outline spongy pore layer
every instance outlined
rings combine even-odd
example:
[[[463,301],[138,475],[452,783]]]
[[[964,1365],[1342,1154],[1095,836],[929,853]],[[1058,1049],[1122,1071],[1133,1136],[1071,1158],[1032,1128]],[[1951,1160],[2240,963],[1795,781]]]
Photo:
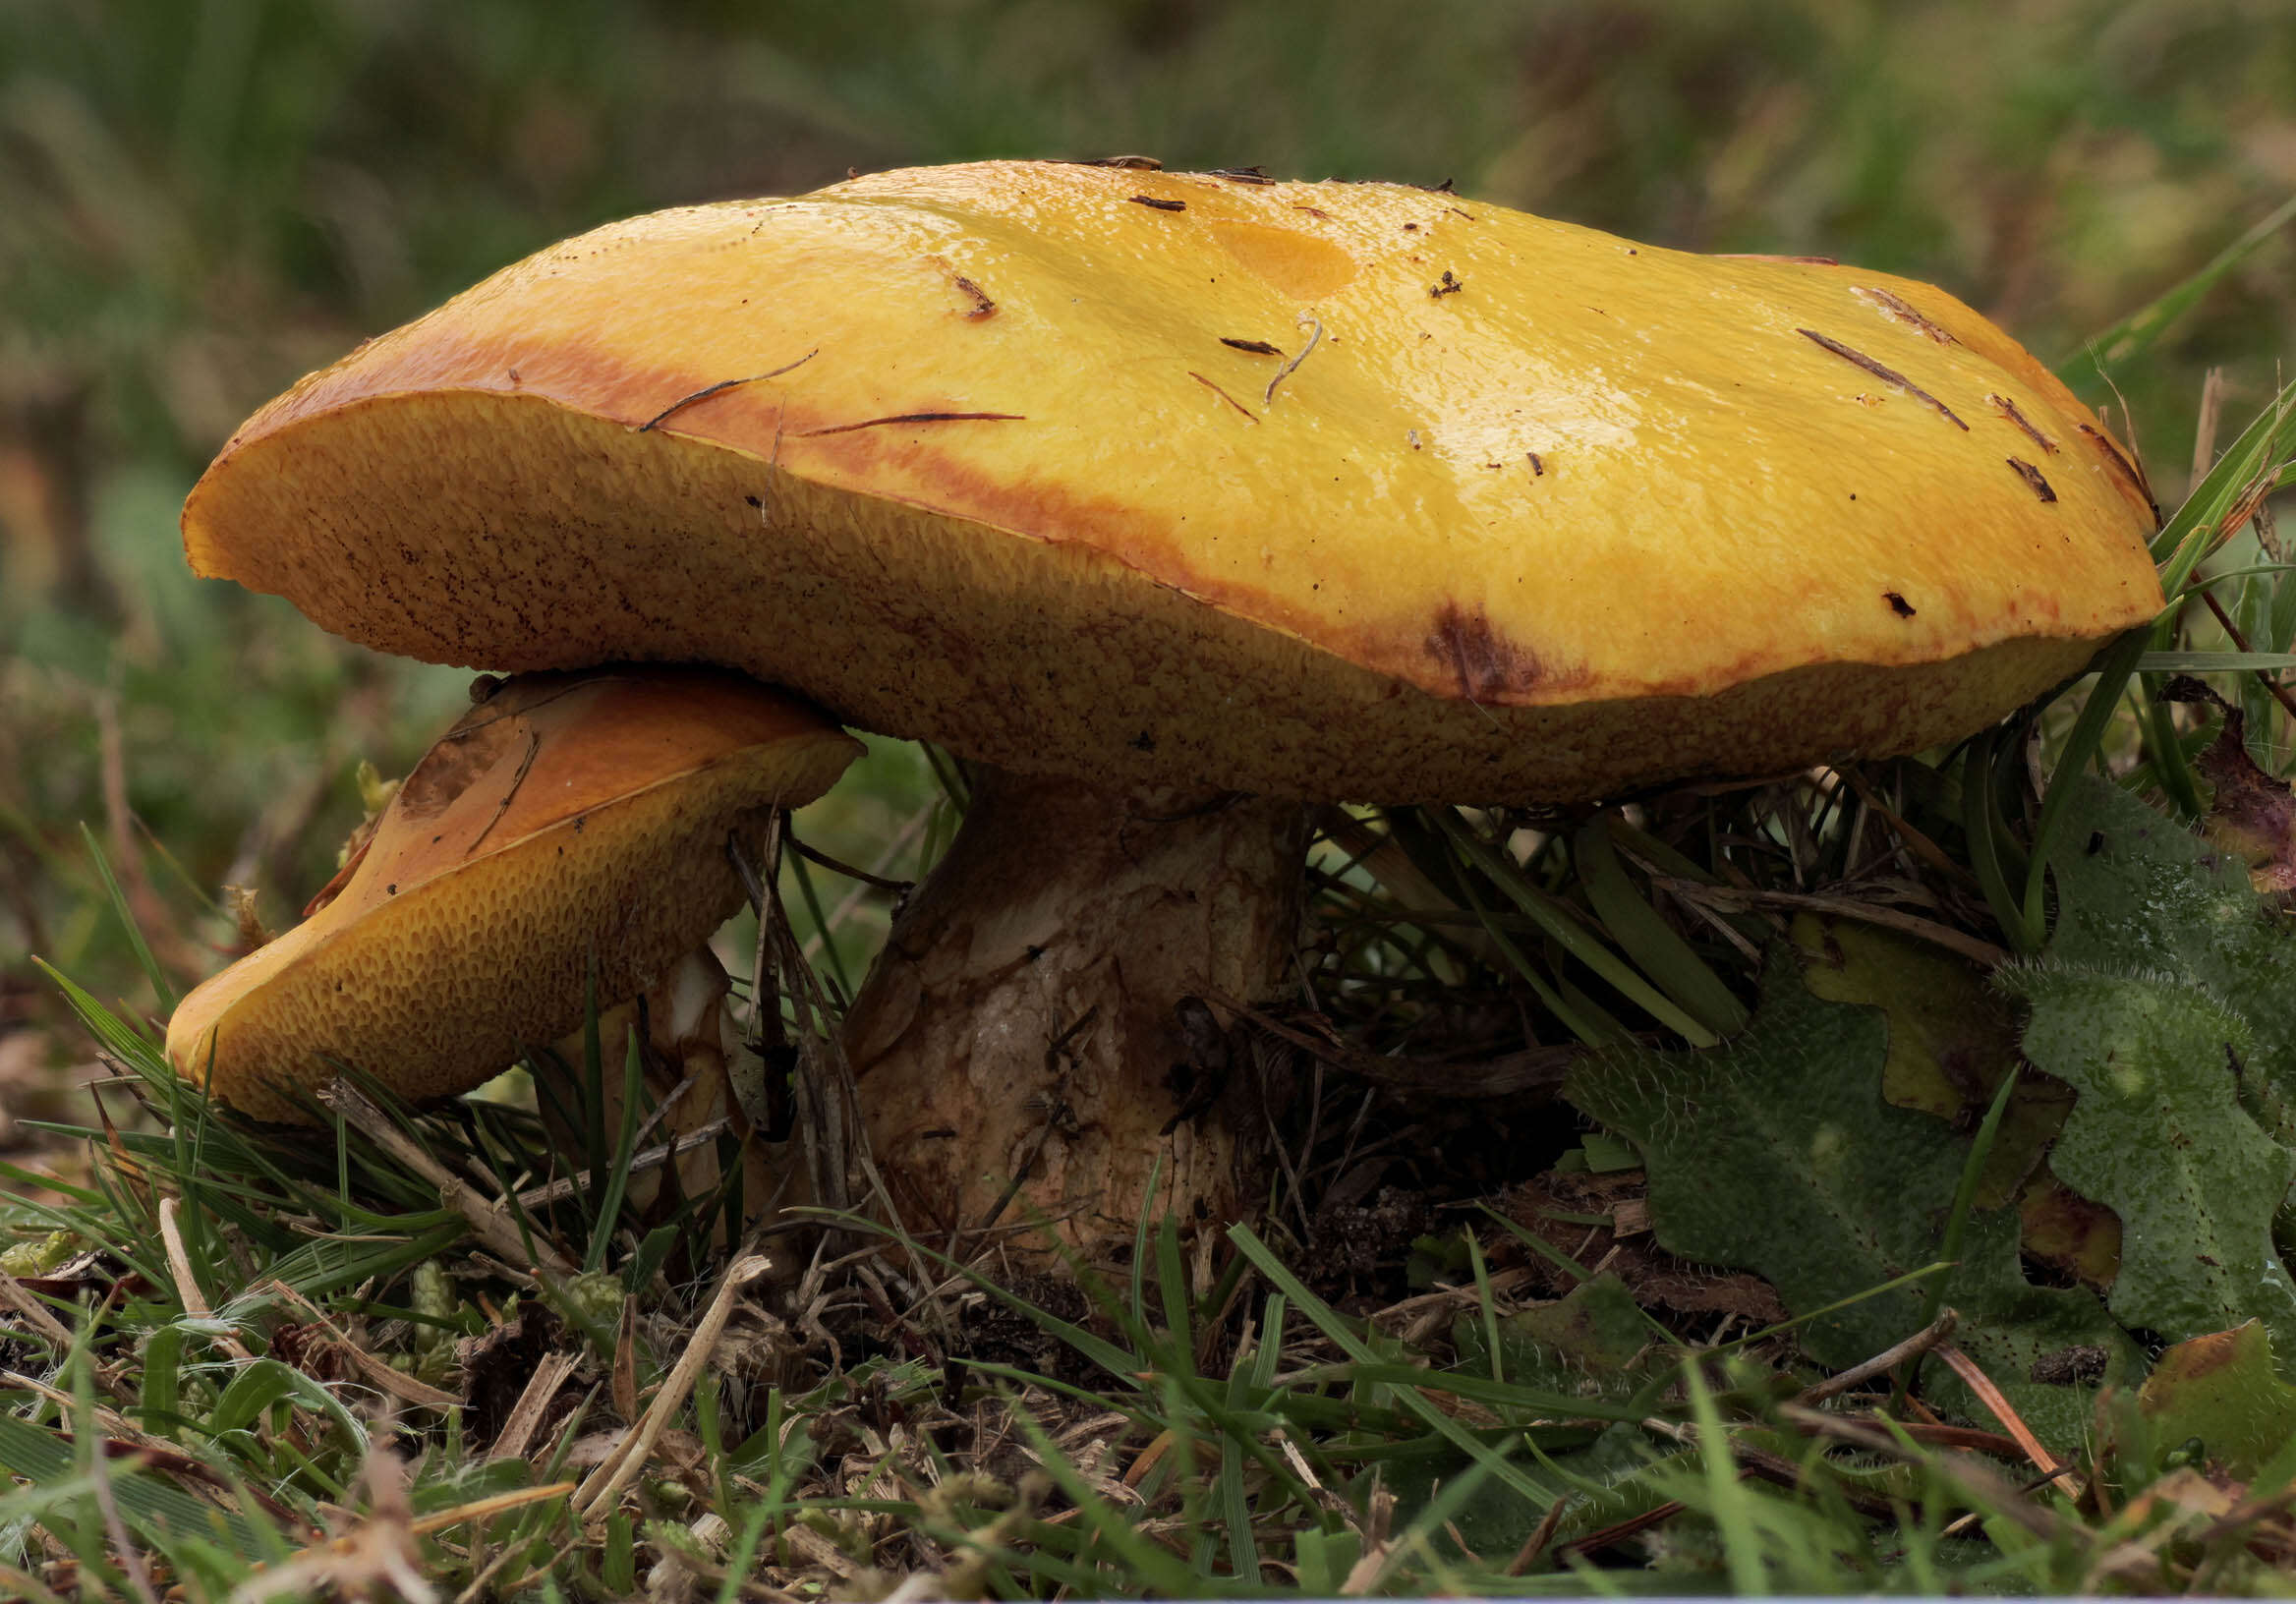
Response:
[[[828,789],[859,745],[796,700],[718,671],[642,667],[575,676],[543,673],[512,680],[443,736],[402,785],[337,895],[296,927],[194,991],[171,1017],[166,1052],[177,1069],[245,1113],[281,1121],[308,1117],[308,1092],[352,1065],[416,1101],[462,1092],[580,1025],[592,998],[602,1006],[636,995],[725,922],[744,892],[726,847],[729,835],[756,853],[769,808],[803,804]]]

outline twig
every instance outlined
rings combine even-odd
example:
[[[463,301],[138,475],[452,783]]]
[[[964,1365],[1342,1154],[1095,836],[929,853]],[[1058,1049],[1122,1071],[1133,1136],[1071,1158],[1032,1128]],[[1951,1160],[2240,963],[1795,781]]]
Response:
[[[1301,325],[1311,329],[1309,338],[1298,353],[1286,361],[1270,380],[1264,392],[1263,406],[1272,406],[1278,385],[1301,365],[1317,346],[1323,333],[1323,326],[1317,319],[1307,317],[1300,319]]]
[[[1342,1596],[1359,1596],[1368,1594],[1376,1588],[1389,1568],[1395,1549],[1390,1537],[1397,1501],[1395,1495],[1376,1483],[1369,1493],[1365,1518],[1359,1522],[1351,1521],[1359,1540],[1359,1557],[1337,1591]]]
[[[1967,433],[1970,427],[1942,401],[1918,385],[1906,375],[1844,344],[1812,329],[1800,327],[1797,332],[1831,353],[1925,404]]]
[[[413,1519],[409,1528],[416,1536],[426,1536],[469,1521],[489,1519],[496,1516],[572,1493],[576,1486],[570,1480],[521,1488],[481,1498]]]
[[[1653,883],[1687,901],[1704,900],[1721,907],[1768,906],[1809,909],[1900,931],[1964,955],[1989,970],[2009,961],[2006,949],[1934,921],[1842,896],[1707,886],[1685,879],[1664,876]]]
[[[0,1387],[31,1392],[56,1407],[64,1419],[70,1420],[77,1403],[71,1394],[65,1393],[46,1382],[15,1370],[0,1369]],[[95,1424],[107,1435],[141,1450],[147,1448],[153,1440],[133,1422],[116,1411],[99,1404],[95,1410]]]
[[[2197,486],[2214,464],[2215,454],[2214,445],[2221,415],[2224,387],[2224,372],[2222,367],[2210,367],[2205,373],[2195,430],[2192,481]]]
[[[1937,1355],[1970,1388],[2045,1477],[2056,1477],[2067,1468],[2037,1437],[1993,1382],[1977,1363],[1948,1343],[1937,1347]],[[2071,1497],[2079,1499],[2083,1484],[2076,1479],[2066,1484]]]
[[[642,1470],[672,1414],[682,1406],[696,1379],[716,1350],[743,1288],[769,1271],[771,1259],[754,1253],[735,1261],[726,1271],[712,1301],[673,1369],[660,1387],[635,1430],[625,1435],[615,1452],[583,1482],[572,1503],[578,1518],[585,1520],[607,1510],[625,1486]]]
[[[632,1174],[657,1167],[697,1147],[713,1142],[731,1128],[731,1117],[721,1116],[696,1128],[684,1136],[634,1154],[627,1170]],[[595,1184],[592,1172],[585,1170],[573,1175],[538,1185],[517,1194],[517,1203],[522,1210],[529,1212],[563,1201],[590,1189]]]
[[[750,1018],[743,1044],[764,1061],[756,1108],[742,1107],[754,1134],[771,1141],[784,1134],[789,1101],[784,1061],[789,1046],[781,1009],[781,995],[770,904],[764,888],[770,879],[777,884],[780,852],[787,831],[785,816],[777,809],[769,816],[764,837],[765,871],[750,866],[737,832],[728,832],[725,852],[742,881],[757,919],[749,1002]]]
[[[1951,1336],[1959,1322],[1957,1312],[1948,1306],[1924,1329],[1869,1359],[1821,1381],[1801,1393],[1794,1402],[1806,1405],[1814,1404],[1841,1395],[1875,1377],[1886,1373],[1908,1359],[1929,1351]]]
[[[1580,1555],[1593,1553],[1663,1522],[1684,1512],[1687,1506],[1680,1501],[1669,1500],[1636,1516],[1630,1517],[1571,1541],[1557,1550],[1558,1554]]]
[[[1884,801],[1855,765],[1849,765],[1831,771],[1855,790],[1863,802],[1898,835],[1908,850],[1932,869],[1973,891],[1980,890],[1981,887],[1976,876],[1946,853],[1931,837],[1904,818]]]
[[[539,755],[544,739],[539,729],[529,729],[527,746],[512,775],[509,783],[484,827],[464,850],[464,858],[472,856],[509,810],[528,776]]]
[[[712,396],[732,388],[780,376],[810,361],[818,352],[818,348],[804,356],[768,372],[718,381],[687,394],[639,427],[637,432],[651,431],[677,412]]]
[[[807,860],[839,876],[862,883],[871,888],[904,895],[915,889],[915,882],[887,878],[847,863],[806,843],[792,833],[787,836],[787,846]],[[930,815],[929,806],[921,812]]]
[[[1908,1444],[1880,1426],[1788,1404],[1780,1408],[1780,1419],[1808,1433],[1903,1461],[1917,1461],[1950,1481],[1979,1509],[2006,1516],[2045,1542],[2053,1542],[2065,1533],[2066,1523],[2055,1513],[2019,1496],[2014,1486],[1980,1461],[1956,1454],[1921,1456],[1911,1450]]]
[[[372,1385],[405,1403],[432,1408],[446,1408],[461,1404],[464,1400],[396,1370],[353,1341],[329,1317],[296,1289],[281,1281],[273,1280],[263,1289],[298,1307],[305,1316],[321,1327],[334,1342],[340,1354]]]
[[[1575,1065],[1589,1055],[1578,1046],[1537,1047],[1485,1060],[1449,1062],[1391,1057],[1326,1041],[1283,1023],[1250,1004],[1213,988],[1205,988],[1202,996],[1265,1033],[1299,1050],[1320,1062],[1389,1091],[1453,1099],[1508,1098],[1534,1091],[1557,1092]]]
[[[1545,1514],[1503,1572],[1506,1576],[1522,1576],[1535,1564],[1553,1538],[1569,1503],[1568,1493],[1557,1496]]]
[[[818,1207],[836,1213],[848,1212],[848,1173],[857,1172],[891,1238],[903,1244],[915,1281],[930,1286],[932,1279],[888,1185],[874,1162],[866,1122],[859,1117],[859,1095],[837,1018],[788,922],[775,880],[762,879],[735,849],[733,856],[760,927],[761,959],[770,931],[781,979],[806,1041],[797,1056],[795,1080],[801,1094],[800,1144]],[[819,1224],[803,1217],[752,1232],[750,1241],[780,1231]],[[947,1334],[947,1313],[936,1302],[928,1312],[929,1322]],[[832,1229],[824,1240],[841,1241],[845,1233]]]
[[[51,1311],[13,1275],[0,1271],[0,1300],[29,1322],[36,1333],[52,1345],[59,1358],[73,1346],[73,1335]]]
[[[529,1244],[496,1203],[490,1202],[408,1137],[384,1114],[347,1082],[338,1079],[319,1089],[318,1099],[401,1164],[437,1187],[442,1201],[463,1215],[482,1243],[513,1265],[524,1264],[530,1274],[540,1272],[560,1277],[573,1276],[578,1269],[548,1242],[538,1237]]]
[[[851,871],[856,881],[817,930],[803,941],[801,951],[810,960],[818,952],[832,931],[837,930],[874,888],[897,888],[894,904],[896,913],[906,892],[914,888],[914,883],[889,879],[881,875]],[[881,870],[890,868],[930,822],[939,803],[929,802],[916,809],[880,855]],[[843,868],[803,846],[792,834],[789,842],[810,859],[840,872]]]

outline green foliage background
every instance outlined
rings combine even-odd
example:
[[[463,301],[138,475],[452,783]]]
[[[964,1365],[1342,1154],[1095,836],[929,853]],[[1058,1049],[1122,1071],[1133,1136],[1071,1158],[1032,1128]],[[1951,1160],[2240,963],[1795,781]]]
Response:
[[[29,959],[35,953],[129,1011],[161,1010],[80,832],[102,841],[168,983],[198,979],[232,933],[218,888],[255,884],[276,925],[321,881],[359,807],[355,764],[401,771],[462,699],[463,674],[381,659],[329,639],[281,603],[189,578],[174,529],[184,490],[239,420],[289,381],[518,257],[606,218],[684,201],[810,189],[856,169],[999,155],[1154,154],[1170,164],[1421,181],[1691,250],[1824,254],[1943,283],[2010,327],[2136,434],[2164,504],[2182,498],[2207,373],[2221,368],[2226,437],[2274,392],[2296,334],[2296,235],[2267,240],[2109,385],[2080,359],[2084,340],[2185,278],[2296,192],[2296,7],[2283,0],[0,0],[0,1156],[90,1050]],[[1906,1333],[1950,1292],[1972,1352],[2052,1441],[2071,1444],[2095,1423],[2087,1391],[2019,1378],[2067,1353],[2133,1380],[2144,1344],[2267,1321],[2154,1376],[2143,1402],[2166,1442],[2201,1434],[2270,1486],[2288,1413],[2296,1218],[2282,1211],[2296,1103],[2284,939],[2241,881],[2145,804],[2087,780],[2055,840],[2059,925],[1982,1007],[1968,973],[1892,963],[1890,997],[1860,996],[1874,964],[1772,968],[1751,1027],[1708,1053],[1618,1049],[1574,1076],[1572,1102],[1637,1145],[1661,1245],[1762,1274],[1808,1324],[1807,1353],[1844,1364]],[[1361,1553],[1320,1500],[1243,1472],[1279,1418],[1322,1455],[1338,1386],[1379,1415],[1363,1464],[1389,1455],[1419,1542],[1454,1514],[1503,1558],[1552,1488],[1453,1415],[1462,1400],[1600,1479],[1634,1467],[1652,1323],[1618,1280],[1499,1321],[1486,1276],[1437,1406],[1404,1345],[1367,1339],[1246,1232],[1234,1240],[1273,1292],[1260,1311],[1278,1339],[1221,1382],[1196,1375],[1188,1323],[1217,1313],[1168,1232],[1155,1258],[1163,1333],[1135,1284],[1119,1348],[1070,1330],[1110,1377],[1155,1377],[1126,1406],[1148,1437],[1165,1418],[1218,1472],[1166,1498],[1203,1531],[1188,1569],[1105,1508],[1091,1536],[1166,1595],[1290,1553],[1301,1587],[1335,1591]],[[293,1176],[228,1126],[182,1121],[124,1140],[177,1181],[195,1259],[221,1286],[244,1248],[308,1297],[383,1285],[462,1238],[433,1185],[343,1152],[338,1173]],[[1936,1582],[1950,1540],[1853,1555],[1860,1528],[1734,1483],[1710,1400],[1693,1389],[1701,1428],[1679,1459],[1578,1507],[1568,1536],[1672,1497],[1712,1518],[1722,1545],[1675,1552],[1688,1575],[1799,1581]],[[143,1345],[137,1404],[147,1425],[185,1406],[234,1428],[279,1404],[298,1372],[266,1353],[202,1403],[216,1327],[170,1300],[147,1224],[116,1196],[74,1216],[89,1241],[116,1235],[153,1298],[116,1312]],[[898,876],[933,852],[935,782],[916,754],[888,744],[802,826],[806,838]],[[2107,1290],[2028,1276],[2010,1204],[2052,1136],[2055,1177],[2117,1211],[2121,1273]],[[1957,1087],[1892,1083],[1892,1044],[2009,1052],[2012,1029],[2027,1059],[2079,1089],[2010,1102],[1990,1169],[1972,1163]],[[1595,918],[1634,952],[1638,887],[1596,821],[1569,844]],[[2095,1591],[2135,1516],[2083,1541],[2001,1549],[2002,1575]],[[231,1473],[297,1493],[349,1478],[358,1432],[345,1418],[321,1467],[256,1441]],[[55,1438],[7,1416],[0,1456],[64,1510],[80,1496]],[[88,1007],[96,1035],[171,1108],[185,1095],[133,1031]],[[1351,1373],[1278,1372],[1288,1306]],[[1460,863],[1521,887],[1524,870],[1453,821]],[[634,1591],[633,1529],[619,1515],[595,1569]],[[650,1290],[674,1233],[664,1228],[615,1272]],[[1732,1026],[1744,1002],[1719,983],[1685,1008]],[[123,1494],[138,1528],[168,1514],[152,1477]],[[461,1496],[462,1465],[442,1455],[422,1497]],[[615,1192],[586,1233],[596,1263],[619,1228]],[[259,1297],[225,1307],[245,1333],[280,1326]],[[2183,1162],[2114,1166],[2154,1137]],[[341,1406],[313,1384],[300,1405],[315,1426]],[[917,1405],[931,1389],[907,1364],[885,1370]],[[1743,1409],[1766,1380],[1721,1367]],[[1567,1413],[1628,1422],[1598,1434],[1550,1422]],[[2130,1478],[2168,1461],[2126,1453]]]
[[[607,217],[687,200],[809,189],[855,169],[994,155],[1154,153],[1173,166],[1260,163],[1273,173],[1455,180],[1463,191],[1687,249],[1828,254],[1946,283],[2053,359],[2189,272],[2296,188],[2296,10],[2272,0],[1447,0],[1410,8],[1350,0],[801,0],[617,5],[604,0],[0,0],[0,1032],[50,1012],[25,959],[34,950],[138,1006],[153,1002],[103,906],[76,831],[84,821],[137,850],[177,934],[160,958],[187,980],[229,927],[208,901],[225,880],[260,884],[274,924],[317,885],[358,805],[347,775],[359,756],[400,769],[460,696],[461,675],[382,661],[330,641],[279,604],[188,579],[172,526],[183,489],[239,419],[291,379],[514,258]],[[2135,371],[2118,375],[2164,497],[2179,486],[2204,371],[2227,369],[2229,417],[2264,400],[2296,322],[2296,253],[2283,236],[2251,258]],[[811,832],[871,860],[928,791],[915,762],[886,753],[872,788],[845,786]],[[124,807],[105,807],[106,738]]]

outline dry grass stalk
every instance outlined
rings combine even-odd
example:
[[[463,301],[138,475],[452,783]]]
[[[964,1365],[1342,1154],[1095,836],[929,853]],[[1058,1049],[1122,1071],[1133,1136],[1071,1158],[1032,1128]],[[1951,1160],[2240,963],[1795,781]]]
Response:
[[[613,1455],[584,1481],[574,1500],[577,1516],[586,1521],[605,1513],[622,1489],[642,1470],[661,1433],[684,1403],[696,1379],[716,1349],[742,1289],[768,1272],[772,1262],[763,1255],[750,1254],[729,1265],[713,1299],[678,1361],[655,1395],[642,1419]]]
[[[513,1266],[525,1266],[529,1275],[568,1277],[579,1269],[545,1240],[524,1238],[499,1204],[490,1202],[408,1137],[379,1110],[349,1084],[339,1079],[319,1091],[319,1100],[406,1168],[438,1187],[441,1200],[464,1216],[481,1241]]]
[[[545,1355],[536,1365],[488,1456],[488,1460],[525,1459],[546,1408],[566,1380],[580,1366],[577,1354],[554,1352]]]
[[[330,1341],[330,1352],[352,1366],[365,1381],[406,1404],[434,1408],[454,1407],[464,1402],[459,1396],[440,1390],[395,1369],[355,1341],[315,1304],[284,1282],[273,1280],[262,1289],[298,1308],[306,1320],[320,1327]]]
[[[179,1223],[180,1200],[173,1196],[164,1196],[159,1201],[158,1217],[169,1268],[186,1314],[194,1320],[212,1322],[214,1318],[190,1260]],[[216,1344],[237,1359],[246,1361],[253,1356],[229,1330],[220,1330],[215,1337]]]

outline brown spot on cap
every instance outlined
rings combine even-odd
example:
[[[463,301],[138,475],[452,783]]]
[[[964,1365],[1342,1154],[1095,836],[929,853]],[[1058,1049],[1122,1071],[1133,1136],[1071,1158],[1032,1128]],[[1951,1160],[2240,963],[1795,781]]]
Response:
[[[889,426],[960,422],[1025,421],[1024,415],[988,412],[932,411],[892,415],[805,430],[798,437],[813,438]]]
[[[957,274],[953,276],[954,286],[975,304],[965,315],[969,320],[976,320],[992,316],[998,312],[997,303],[965,275]]]
[[[1901,594],[1894,591],[1883,592],[1883,598],[1898,616],[1908,618],[1915,616],[1917,610]]]
[[[2048,454],[2059,454],[2060,447],[2037,427],[2009,397],[1993,392],[1985,398],[2002,416],[2025,433]]]
[[[1544,675],[1536,655],[1503,638],[1494,627],[1484,608],[1464,609],[1455,602],[1445,604],[1424,644],[1429,655],[1455,676],[1462,698],[1472,702],[1495,701],[1531,689]]]
[[[2144,474],[2121,450],[2108,434],[2085,422],[2077,425],[2078,432],[2103,452],[2125,487],[2135,492],[2151,510],[2155,526],[2160,522],[2160,510]]]
[[[1893,318],[1908,323],[1936,343],[1955,346],[1961,342],[1952,333],[1893,292],[1874,286],[1858,286],[1852,293],[1879,308]]]
[[[2044,503],[2054,503],[2058,499],[2056,493],[2038,470],[2032,464],[2014,457],[2006,458],[2007,463],[2034,490],[2038,498]]]

